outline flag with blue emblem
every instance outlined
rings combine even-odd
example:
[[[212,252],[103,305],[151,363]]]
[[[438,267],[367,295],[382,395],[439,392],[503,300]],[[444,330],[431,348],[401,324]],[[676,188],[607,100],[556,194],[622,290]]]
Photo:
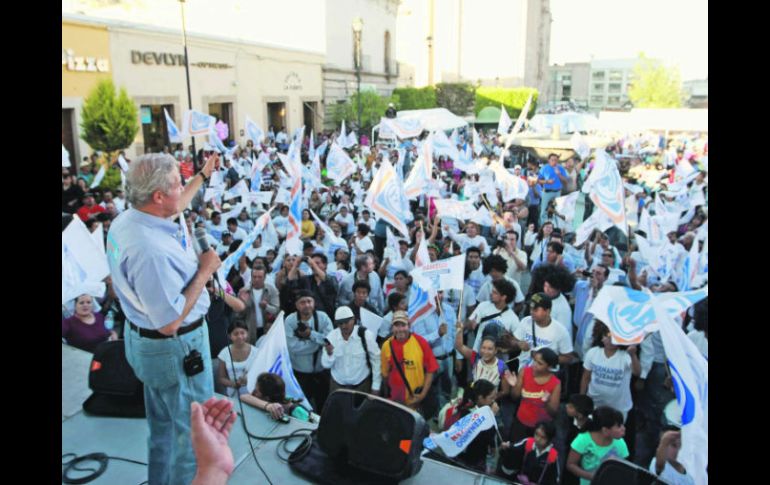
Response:
[[[592,171],[583,186],[582,191],[588,194],[593,203],[607,215],[616,227],[628,235],[625,206],[624,187],[615,161],[604,150],[597,150],[596,155],[596,162]]]
[[[226,154],[228,150],[223,144],[216,132],[215,127],[214,129],[213,125],[209,132],[209,144],[213,146],[215,150],[222,154]]]
[[[433,157],[433,135],[429,135],[419,148],[420,153],[409,174],[404,184],[404,191],[408,199],[415,199],[424,193],[427,189],[428,185],[432,179]]]
[[[434,308],[435,297],[436,293],[431,282],[427,280],[419,275],[414,275],[410,286],[407,312],[410,324],[413,324],[430,315]]]
[[[612,337],[612,342],[617,345],[632,345],[642,343],[645,333],[657,330],[659,322],[653,309],[653,302],[657,302],[666,309],[670,317],[674,318],[691,306],[708,296],[708,286],[698,290],[682,292],[664,293],[654,295],[625,287],[615,286],[604,286],[598,294],[588,311],[609,327]],[[578,337],[585,331],[581,327]]]
[[[164,112],[169,140],[173,143],[182,143],[183,141],[181,134],[179,130],[173,120],[170,116],[165,107],[163,110]]]
[[[355,164],[339,145],[335,143],[331,147],[326,161],[327,177],[333,180],[336,185],[340,185],[342,181],[355,172],[356,168]]]
[[[264,131],[254,122],[247,116],[245,126],[245,131],[249,139],[251,139],[255,146],[260,145],[265,136]]]
[[[493,412],[489,406],[483,406],[471,412],[459,420],[448,429],[440,433],[431,433],[429,437],[423,440],[424,447],[430,450],[434,450],[440,448],[448,457],[455,457],[468,447],[480,433],[493,427],[497,428],[497,423]]]
[[[255,389],[258,376],[265,372],[277,374],[282,377],[285,384],[285,393],[287,398],[300,400],[302,405],[308,409],[313,410],[297,381],[292,367],[285,334],[284,315],[283,310],[279,314],[269,330],[257,347],[257,356],[247,371],[247,388],[250,394]]]
[[[681,424],[681,448],[677,458],[697,485],[708,485],[707,467],[708,463],[708,362],[695,345],[672,319],[666,307],[657,301],[652,306],[659,325],[660,333],[671,374],[671,378],[680,412]]]
[[[216,117],[194,110],[187,110],[183,118],[183,132],[187,135],[191,136],[202,135],[207,135],[214,128],[216,121]]]
[[[403,209],[406,205],[408,208],[408,202],[401,186],[398,182],[396,172],[390,161],[386,158],[381,165],[374,178],[367,193],[367,196],[364,202],[364,206],[371,208],[379,218],[383,219],[396,229],[403,235],[408,235],[408,229],[404,220]]]

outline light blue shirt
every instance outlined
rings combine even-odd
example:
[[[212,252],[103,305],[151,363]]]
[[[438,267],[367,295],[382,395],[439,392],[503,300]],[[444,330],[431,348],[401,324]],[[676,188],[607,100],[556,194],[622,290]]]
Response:
[[[198,271],[198,261],[192,246],[192,240],[180,224],[142,212],[132,208],[118,216],[112,224],[108,234],[106,250],[113,286],[128,320],[141,328],[157,330],[173,322],[181,316],[186,300],[182,293]],[[191,311],[184,320],[183,326],[196,321],[206,314],[210,303],[208,292],[204,287]]]
[[[322,364],[322,355],[324,342],[324,338],[333,330],[332,322],[326,313],[322,311],[317,311],[317,329],[314,328],[314,320],[313,316],[303,322],[312,330],[309,339],[300,339],[294,334],[298,326],[298,312],[295,312],[286,317],[284,322],[287,345],[291,358],[291,362],[293,369],[300,372],[309,373],[321,372],[324,368]],[[315,358],[315,366],[314,363],[314,355],[318,355]]]
[[[445,355],[454,349],[455,331],[456,318],[451,306],[442,301],[443,320],[447,325],[447,331],[443,337],[439,336],[439,327],[442,322],[441,318],[438,313],[434,311],[411,326],[411,331],[423,337],[431,346],[436,356],[439,357]]]

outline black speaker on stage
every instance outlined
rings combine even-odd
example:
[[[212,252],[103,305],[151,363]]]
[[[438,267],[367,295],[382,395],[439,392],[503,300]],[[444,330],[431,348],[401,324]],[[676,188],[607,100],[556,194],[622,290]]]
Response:
[[[625,460],[615,458],[611,458],[604,461],[596,471],[592,480],[591,485],[666,485],[665,482],[658,480],[657,476],[645,469]]]
[[[423,441],[429,434],[429,428],[421,415],[407,407],[379,397],[356,391],[341,389],[331,394],[328,398],[323,409],[317,433],[319,446],[328,456],[339,464],[346,464],[378,475],[396,480],[403,480],[418,473],[422,465],[420,457],[423,447]]]

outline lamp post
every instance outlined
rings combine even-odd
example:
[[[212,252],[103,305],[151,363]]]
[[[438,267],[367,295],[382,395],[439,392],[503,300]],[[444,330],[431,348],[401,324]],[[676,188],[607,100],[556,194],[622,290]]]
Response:
[[[362,133],[362,114],[361,91],[361,63],[362,59],[361,52],[361,36],[363,25],[363,21],[360,17],[356,17],[351,24],[354,32],[355,46],[355,64],[357,81],[358,117],[359,146]]]
[[[185,68],[188,102],[189,110],[192,110],[192,105],[189,70],[189,59],[188,55],[186,33],[185,16],[184,5],[186,0],[179,0],[181,8],[183,43],[184,50]],[[199,168],[199,161],[197,158],[197,154],[194,136],[191,136],[192,144],[192,157],[194,162],[194,166],[197,171]]]

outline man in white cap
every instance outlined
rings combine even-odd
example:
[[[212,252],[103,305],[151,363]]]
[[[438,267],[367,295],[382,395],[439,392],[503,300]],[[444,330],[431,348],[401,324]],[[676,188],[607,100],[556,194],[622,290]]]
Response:
[[[322,364],[324,368],[331,369],[330,393],[340,388],[350,389],[368,393],[378,393],[381,386],[382,375],[379,370],[380,360],[380,351],[374,334],[363,326],[355,325],[356,320],[352,310],[347,306],[340,306],[335,313],[335,322],[336,328],[328,334],[324,347],[325,351],[322,356]]]

